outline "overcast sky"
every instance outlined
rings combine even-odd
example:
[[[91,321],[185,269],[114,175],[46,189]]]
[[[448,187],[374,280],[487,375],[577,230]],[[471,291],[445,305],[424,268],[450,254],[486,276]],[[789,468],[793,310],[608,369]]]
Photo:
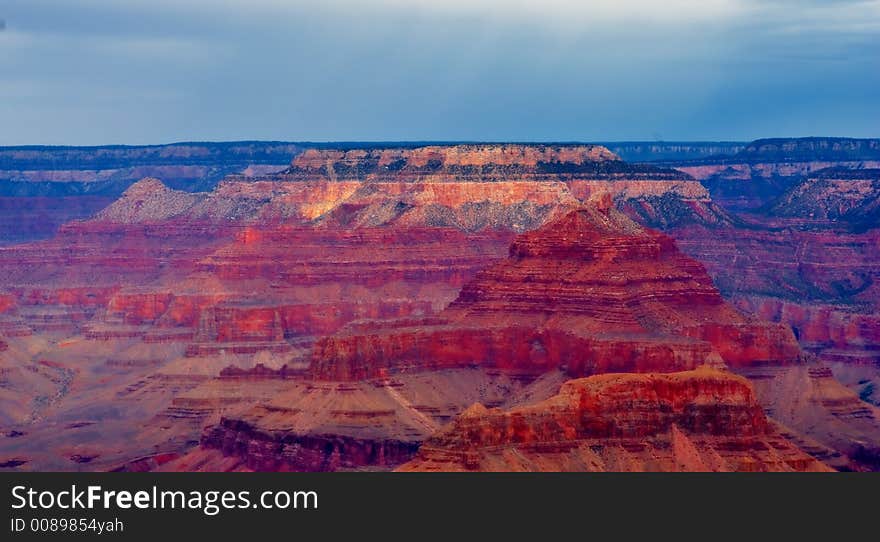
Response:
[[[57,144],[154,143],[188,140],[483,140],[558,141],[753,139],[758,137],[824,135],[868,137],[880,135],[880,0],[445,0],[0,0],[0,17],[6,24],[0,35],[0,144]]]

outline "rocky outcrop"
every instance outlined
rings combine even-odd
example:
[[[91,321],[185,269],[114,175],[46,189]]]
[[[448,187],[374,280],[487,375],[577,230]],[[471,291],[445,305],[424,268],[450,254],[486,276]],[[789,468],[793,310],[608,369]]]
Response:
[[[569,145],[458,145],[454,146],[433,146],[410,149],[395,148],[341,151],[309,150],[296,157],[290,169],[275,179],[302,182],[331,181],[343,182],[370,181],[369,192],[362,190],[352,199],[364,201],[363,196],[370,195],[364,203],[346,202],[370,210],[361,214],[397,219],[409,224],[416,222],[470,229],[488,227],[500,227],[523,231],[535,228],[553,216],[547,212],[554,206],[566,205],[608,193],[622,206],[652,223],[711,222],[724,221],[723,213],[712,205],[704,188],[690,177],[674,170],[624,162],[604,147]],[[385,193],[381,201],[387,204],[390,194],[401,200],[395,207],[377,207],[375,193]],[[660,216],[671,203],[670,198],[682,202],[674,215]],[[658,207],[651,212],[637,210],[639,202]],[[474,215],[485,215],[487,222],[472,220]],[[667,204],[657,204],[659,197]]]
[[[720,297],[701,264],[681,254],[670,237],[644,228],[624,215],[676,231],[730,231],[741,224],[717,208],[699,183],[678,171],[627,164],[603,147],[578,145],[466,145],[322,150],[299,157],[284,173],[267,175],[258,168],[226,179],[209,192],[183,192],[177,183],[145,179],[97,216],[65,225],[53,240],[0,248],[0,288],[13,303],[0,317],[0,331],[22,368],[36,365],[35,352],[59,365],[39,368],[52,378],[27,384],[35,373],[23,368],[9,375],[18,392],[5,395],[17,421],[30,419],[32,400],[46,421],[33,424],[20,440],[29,465],[71,468],[155,465],[183,465],[222,468],[308,470],[393,467],[410,458],[418,444],[475,401],[490,407],[529,404],[554,394],[563,379],[605,372],[667,372],[688,370],[707,362],[740,368],[791,364],[801,356],[789,329],[745,317]],[[834,287],[872,294],[856,273],[842,282],[823,265],[802,267]],[[110,434],[120,446],[70,446]],[[200,448],[187,455],[207,424]],[[833,258],[849,254],[842,243]]]
[[[474,405],[423,444],[416,458],[398,469],[402,471],[713,471],[820,471],[829,469],[781,436],[769,423],[746,380],[717,370],[702,368],[694,371],[668,374],[602,375],[565,382],[555,396],[533,405],[505,410]]]
[[[772,215],[820,221],[838,221],[862,231],[880,226],[880,169],[847,169],[838,167],[819,171],[794,186],[781,196],[768,210]]]
[[[315,344],[311,367],[316,378],[351,380],[374,377],[394,371],[479,365],[536,373],[562,367],[572,376],[608,372],[672,371],[693,368],[720,352],[725,361],[736,366],[765,362],[786,364],[797,360],[800,352],[789,329],[748,319],[724,302],[701,265],[679,253],[670,237],[643,228],[613,208],[607,196],[597,204],[571,212],[537,230],[520,235],[511,246],[508,259],[479,273],[475,279],[464,286],[457,299],[436,319],[407,321],[375,326],[354,326]]]
[[[880,315],[867,307],[860,308],[849,304],[834,304],[802,302],[774,297],[745,295],[736,297],[734,304],[747,312],[769,321],[783,322],[792,327],[802,347],[817,354],[824,360],[857,364],[880,365]]]
[[[309,149],[298,155],[284,175],[292,179],[301,180],[329,179],[334,180],[390,180],[411,181],[442,177],[484,182],[507,180],[512,176],[525,180],[540,180],[549,176],[556,180],[559,175],[602,174],[613,175],[652,169],[628,165],[604,147],[596,145],[508,145],[474,144],[475,145],[427,146],[410,149],[394,148],[340,150],[325,150]]]
[[[698,182],[675,170],[628,164],[601,146],[494,145],[457,145],[408,148],[377,148],[342,150],[309,150],[298,156],[288,170],[256,180],[232,175],[211,193],[190,194],[166,189],[151,179],[140,182],[98,218],[129,223],[145,220],[160,220],[178,216],[191,220],[253,224],[285,222],[312,223],[348,228],[380,226],[398,222],[407,226],[452,227],[467,231],[501,228],[522,231],[535,228],[552,216],[553,209],[602,193],[610,193],[622,203],[665,196],[708,205],[708,195]]]
[[[188,210],[199,201],[204,198],[204,194],[194,194],[182,191],[168,189],[160,180],[153,178],[145,178],[135,183],[125,191],[119,199],[96,215],[96,221],[100,221],[129,224],[145,222],[160,222],[176,216]]]
[[[443,146],[315,150],[298,157],[285,173],[259,178],[231,177],[211,191],[194,193],[173,189],[153,177],[141,180],[92,219],[66,224],[54,240],[0,250],[0,270],[7,276],[4,289],[22,292],[23,304],[36,304],[35,291],[48,306],[56,291],[72,286],[103,290],[81,302],[89,311],[81,323],[87,337],[103,341],[132,337],[153,344],[191,342],[186,351],[193,356],[210,356],[226,350],[288,352],[285,342],[312,340],[355,320],[429,315],[445,306],[478,271],[503,256],[514,233],[531,230],[579,205],[581,200],[607,195],[648,221],[698,223],[721,220],[712,213],[705,191],[696,181],[674,171],[627,164],[603,147],[579,145],[455,145]],[[62,326],[63,315],[47,314],[52,323],[37,320],[41,326]],[[651,197],[676,200],[671,206],[650,206]]]

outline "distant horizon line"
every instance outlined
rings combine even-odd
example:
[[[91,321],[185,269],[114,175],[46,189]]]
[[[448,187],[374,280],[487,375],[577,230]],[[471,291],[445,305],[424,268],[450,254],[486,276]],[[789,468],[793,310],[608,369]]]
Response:
[[[477,140],[473,139],[463,140],[428,139],[400,140],[279,140],[271,139],[185,140],[162,143],[147,143],[139,144],[117,143],[81,145],[63,144],[30,144],[0,145],[0,149],[7,150],[51,149],[92,149],[160,147],[195,145],[264,144],[280,144],[325,147],[335,145],[352,146],[356,145],[373,146],[406,146],[410,147],[434,145],[465,145],[469,144],[492,145],[573,145],[648,144],[738,144],[746,145],[759,141],[808,140],[835,140],[868,141],[880,139],[880,137],[813,136],[790,136],[762,137],[748,140],[726,139],[663,139],[565,140]]]

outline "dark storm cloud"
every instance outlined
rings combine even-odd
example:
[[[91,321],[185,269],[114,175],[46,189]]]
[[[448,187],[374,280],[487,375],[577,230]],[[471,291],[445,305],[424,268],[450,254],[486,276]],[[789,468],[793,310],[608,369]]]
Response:
[[[518,0],[446,0],[330,0],[320,3],[274,0],[131,0],[124,2],[105,0],[10,0],[3,6],[7,29],[0,36],[0,143],[130,143],[196,139],[295,139],[327,140],[472,139],[562,140],[650,139],[661,133],[665,139],[747,139],[760,136],[821,134],[875,136],[880,113],[876,92],[880,78],[880,3],[873,1],[704,0],[636,1]]]

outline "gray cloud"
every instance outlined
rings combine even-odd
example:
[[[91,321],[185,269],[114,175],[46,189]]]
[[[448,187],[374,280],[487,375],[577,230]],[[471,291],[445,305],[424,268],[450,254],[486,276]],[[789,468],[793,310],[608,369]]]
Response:
[[[493,139],[548,140],[648,139],[661,132],[666,139],[741,139],[777,135],[876,135],[880,109],[876,95],[880,58],[880,3],[875,1],[791,2],[785,0],[637,1],[485,0],[434,2],[423,0],[330,0],[315,8],[306,2],[171,0],[74,0],[60,4],[50,0],[9,0],[3,14],[8,26],[0,36],[0,115],[0,143],[131,143],[197,139]]]

